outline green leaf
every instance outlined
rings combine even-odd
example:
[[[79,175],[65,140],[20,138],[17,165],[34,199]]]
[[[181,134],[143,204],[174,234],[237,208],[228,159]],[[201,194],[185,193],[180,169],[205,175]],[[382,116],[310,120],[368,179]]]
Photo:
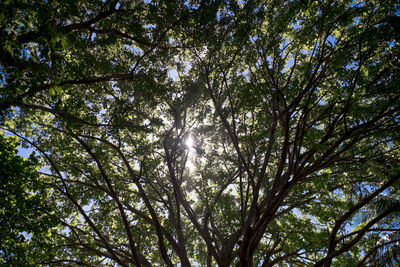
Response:
[[[59,86],[54,86],[54,90],[58,95],[62,94],[63,91],[61,87]]]
[[[67,39],[63,38],[62,37],[61,41],[63,49],[68,49],[72,46],[71,45],[68,41]]]

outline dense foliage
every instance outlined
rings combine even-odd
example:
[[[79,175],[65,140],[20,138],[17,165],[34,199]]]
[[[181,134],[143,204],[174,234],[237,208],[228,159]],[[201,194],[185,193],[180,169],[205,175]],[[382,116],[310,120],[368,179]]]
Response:
[[[41,263],[56,264],[166,266],[180,265],[223,266],[349,266],[376,265],[381,255],[386,255],[388,266],[398,260],[399,225],[400,155],[400,91],[399,6],[397,1],[196,1],[115,1],[73,0],[57,1],[6,0],[2,2],[0,12],[2,46],[0,51],[2,76],[0,100],[1,128],[15,134],[41,154],[43,165],[41,176],[55,206],[59,227],[52,230],[52,258]],[[383,201],[389,201],[390,205],[376,208]]]
[[[51,257],[51,253],[49,253],[51,230],[57,223],[54,212],[49,204],[48,195],[45,189],[44,183],[40,180],[37,172],[38,166],[38,160],[32,155],[27,159],[17,155],[18,142],[15,137],[5,136],[0,131],[0,243],[0,262],[1,266],[32,265],[39,259],[46,260]]]

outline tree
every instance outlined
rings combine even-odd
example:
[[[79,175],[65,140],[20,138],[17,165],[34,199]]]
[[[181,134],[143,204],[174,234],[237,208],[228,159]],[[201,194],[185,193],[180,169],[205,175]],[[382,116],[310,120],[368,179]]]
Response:
[[[395,217],[386,227],[394,232],[399,231],[398,208],[386,209],[366,217],[357,224],[357,215],[383,195],[398,201],[400,188],[399,121],[399,7],[396,1],[106,1],[56,2],[6,1],[8,12],[1,12],[3,47],[1,51],[3,77],[0,107],[3,111],[2,128],[19,136],[39,152],[48,171],[44,174],[47,188],[54,190],[61,227],[53,231],[53,259],[43,263],[137,266],[167,265],[236,266],[342,266],[369,263],[381,246],[382,232],[378,224]]]
[[[39,259],[47,260],[51,257],[51,253],[47,253],[51,244],[49,238],[51,234],[51,228],[55,226],[57,222],[50,205],[48,204],[50,195],[40,179],[36,169],[38,162],[32,153],[28,159],[16,155],[18,144],[17,138],[9,136],[7,137],[0,132],[0,224],[0,263],[3,265],[32,265]]]
[[[363,216],[364,223],[370,219],[391,209],[391,214],[379,222],[379,228],[377,227],[381,233],[384,233],[383,237],[378,241],[377,246],[375,246],[363,256],[363,258],[358,265],[360,266],[365,265],[366,261],[367,261],[378,266],[396,266],[399,262],[399,249],[400,234],[399,230],[392,226],[394,225],[398,225],[399,221],[400,203],[398,199],[393,198],[382,195],[378,197],[367,206],[364,211]],[[375,255],[372,258],[371,255]]]

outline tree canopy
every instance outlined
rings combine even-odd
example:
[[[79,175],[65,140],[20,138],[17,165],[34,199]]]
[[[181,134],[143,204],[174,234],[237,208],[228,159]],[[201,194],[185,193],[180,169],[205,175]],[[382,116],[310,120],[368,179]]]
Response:
[[[28,159],[26,159],[16,154],[18,143],[15,137],[10,136],[6,137],[0,132],[0,229],[0,264],[5,265],[34,265],[39,259],[46,260],[52,257],[49,248],[52,245],[47,238],[51,236],[51,230],[57,223],[56,215],[53,212],[52,208],[49,204],[50,193],[46,192],[45,182],[41,181],[36,169],[39,163],[32,153]]]
[[[398,261],[399,250],[393,245],[400,241],[399,199],[400,183],[400,86],[399,1],[251,1],[219,1],[119,0],[44,1],[8,0],[1,3],[0,16],[1,63],[0,126],[34,148],[41,157],[40,181],[47,199],[58,225],[46,239],[52,244],[48,259],[36,259],[36,263],[96,266],[175,266],[362,266],[380,263],[390,265]],[[11,231],[24,231],[11,225]]]

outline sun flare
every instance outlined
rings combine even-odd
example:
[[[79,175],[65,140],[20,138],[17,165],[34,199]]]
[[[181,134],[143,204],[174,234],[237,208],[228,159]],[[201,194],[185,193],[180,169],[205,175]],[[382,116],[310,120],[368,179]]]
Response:
[[[191,149],[193,147],[194,141],[192,136],[190,135],[186,138],[185,143],[185,145],[189,148],[187,149]]]

